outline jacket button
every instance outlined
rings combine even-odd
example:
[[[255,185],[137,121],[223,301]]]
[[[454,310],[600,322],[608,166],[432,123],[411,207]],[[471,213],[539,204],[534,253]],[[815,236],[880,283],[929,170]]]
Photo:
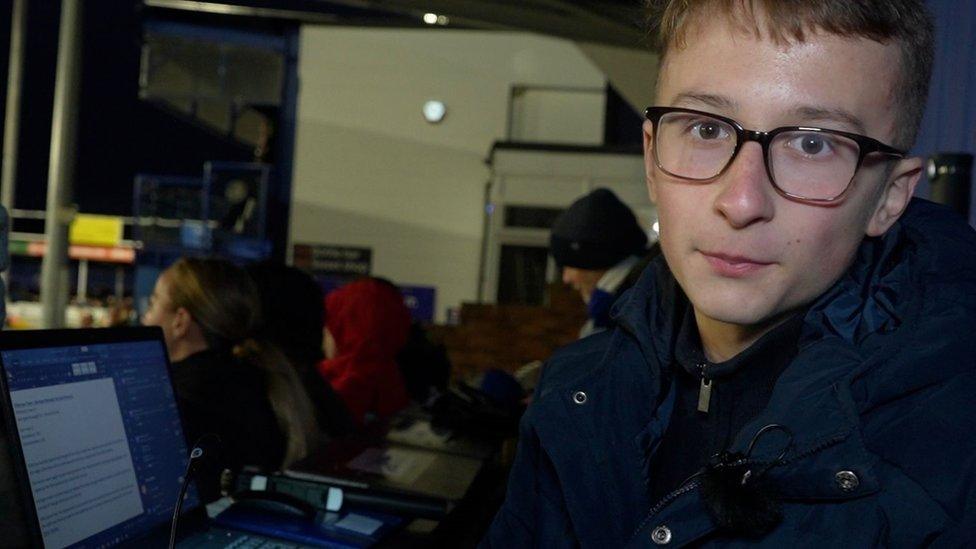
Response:
[[[664,545],[669,544],[672,538],[672,534],[670,530],[667,526],[662,525],[657,527],[653,530],[651,534],[651,538],[654,543],[658,545]]]
[[[854,472],[845,470],[835,473],[835,481],[840,488],[845,492],[850,492],[856,489],[859,484],[859,480],[857,476]]]
[[[578,391],[573,394],[573,402],[578,405],[584,404],[587,400],[587,396],[585,392],[581,391]]]

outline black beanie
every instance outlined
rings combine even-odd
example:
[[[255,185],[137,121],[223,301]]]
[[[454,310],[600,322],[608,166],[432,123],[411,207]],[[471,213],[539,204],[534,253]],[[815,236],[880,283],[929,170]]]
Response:
[[[608,269],[630,255],[641,255],[647,246],[647,237],[633,213],[611,190],[600,188],[576,200],[553,223],[550,239],[550,250],[559,267],[570,267],[593,270]]]

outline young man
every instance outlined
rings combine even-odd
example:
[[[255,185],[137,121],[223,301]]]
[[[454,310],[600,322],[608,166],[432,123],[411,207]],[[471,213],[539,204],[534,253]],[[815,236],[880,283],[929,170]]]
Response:
[[[587,321],[580,331],[580,337],[585,337],[611,327],[610,310],[614,302],[636,282],[645,267],[659,252],[659,246],[647,248],[647,237],[630,208],[608,189],[599,188],[575,200],[553,223],[550,238],[550,252],[561,271],[562,281],[578,291],[587,308]]]
[[[976,538],[976,419],[970,411],[976,388],[976,362],[967,342],[976,328],[976,240],[967,224],[944,209],[912,199],[922,160],[908,157],[925,101],[932,55],[932,28],[921,0],[672,1],[659,16],[662,52],[656,102],[644,126],[648,189],[659,210],[663,255],[614,306],[616,328],[572,345],[551,358],[526,416],[506,500],[482,545],[489,547],[637,547],[759,544],[771,547],[963,546]]]

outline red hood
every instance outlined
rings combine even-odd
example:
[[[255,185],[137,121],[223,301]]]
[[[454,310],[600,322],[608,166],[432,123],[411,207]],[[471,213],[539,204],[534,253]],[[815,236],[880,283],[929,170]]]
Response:
[[[404,304],[402,295],[393,286],[371,279],[363,279],[348,284],[326,296],[326,325],[335,341],[338,357],[354,356],[362,358],[392,359],[406,343],[411,320],[409,311]]]

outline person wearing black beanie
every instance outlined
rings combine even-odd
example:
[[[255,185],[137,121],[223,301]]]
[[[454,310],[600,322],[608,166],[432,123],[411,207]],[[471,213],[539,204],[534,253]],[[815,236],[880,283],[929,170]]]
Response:
[[[580,294],[587,306],[589,319],[580,332],[581,338],[602,330],[610,325],[609,308],[619,296],[634,283],[649,261],[659,253],[657,245],[647,249],[648,239],[630,208],[608,189],[599,188],[573,202],[553,223],[550,238],[550,250],[562,274],[563,283],[572,285]]]

